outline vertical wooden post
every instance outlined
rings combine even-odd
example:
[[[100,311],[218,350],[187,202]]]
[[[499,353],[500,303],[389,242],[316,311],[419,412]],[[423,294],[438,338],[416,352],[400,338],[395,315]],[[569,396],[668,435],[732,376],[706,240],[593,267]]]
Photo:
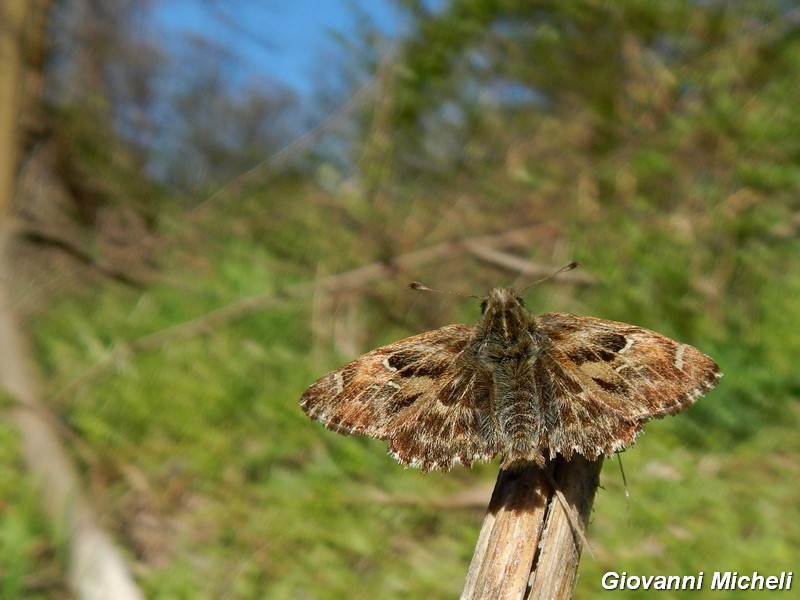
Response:
[[[584,539],[584,533],[598,484],[602,460],[590,461],[579,455],[568,461],[558,458],[545,467],[551,473],[532,465],[500,472],[461,595],[462,600],[475,600],[486,598],[509,600],[546,599],[559,600],[571,598]],[[566,502],[570,515],[566,512],[561,500]]]

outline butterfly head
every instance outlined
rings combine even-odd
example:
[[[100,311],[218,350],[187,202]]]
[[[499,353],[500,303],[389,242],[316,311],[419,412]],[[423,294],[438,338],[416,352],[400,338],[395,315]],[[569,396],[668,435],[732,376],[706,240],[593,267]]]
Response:
[[[491,333],[505,340],[509,340],[518,336],[520,332],[525,331],[530,320],[530,315],[525,306],[523,300],[513,288],[504,287],[492,289],[486,297],[481,302],[482,317],[481,322],[487,333]]]

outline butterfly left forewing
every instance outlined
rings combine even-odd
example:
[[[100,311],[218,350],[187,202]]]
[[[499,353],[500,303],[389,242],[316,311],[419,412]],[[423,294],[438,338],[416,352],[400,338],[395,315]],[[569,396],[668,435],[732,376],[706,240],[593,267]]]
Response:
[[[389,441],[389,451],[401,464],[418,467],[425,471],[433,469],[447,469],[455,463],[470,464],[475,460],[488,460],[493,455],[480,432],[482,403],[476,397],[486,398],[489,391],[487,382],[464,355],[474,328],[465,325],[453,325],[401,340],[377,349],[326,375],[308,388],[301,398],[301,407],[312,418],[338,433],[366,435]]]

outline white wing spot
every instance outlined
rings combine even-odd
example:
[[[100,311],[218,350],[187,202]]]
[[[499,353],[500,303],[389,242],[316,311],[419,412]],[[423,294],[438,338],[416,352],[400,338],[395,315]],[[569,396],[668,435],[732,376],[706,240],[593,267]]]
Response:
[[[685,350],[685,345],[680,345],[677,350],[675,354],[675,359],[674,363],[676,368],[679,370],[683,370],[683,357]]]
[[[628,338],[627,341],[626,345],[619,351],[619,355],[620,354],[624,353],[632,347],[634,343],[634,339],[632,338]]]
[[[395,389],[400,390],[401,388],[401,386],[395,382],[393,381],[388,381],[386,385]]]
[[[388,357],[385,357],[382,361],[382,365],[387,369],[392,372],[397,371],[397,368],[391,366],[388,361]]]
[[[343,380],[342,374],[338,372],[334,374],[334,382],[336,386],[336,392],[337,394],[341,393],[344,389]]]

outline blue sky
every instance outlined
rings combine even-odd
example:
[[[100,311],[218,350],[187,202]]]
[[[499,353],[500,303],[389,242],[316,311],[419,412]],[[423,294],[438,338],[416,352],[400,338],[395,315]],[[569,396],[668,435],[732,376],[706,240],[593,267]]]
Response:
[[[330,32],[335,31],[346,36],[353,32],[359,10],[367,14],[381,31],[389,35],[397,32],[400,27],[399,17],[390,0],[258,0],[251,1],[163,0],[153,6],[163,35],[180,37],[186,34],[198,33],[236,52],[242,60],[246,75],[264,76],[286,84],[307,97],[314,89],[314,79],[324,67],[328,51],[335,46]]]

